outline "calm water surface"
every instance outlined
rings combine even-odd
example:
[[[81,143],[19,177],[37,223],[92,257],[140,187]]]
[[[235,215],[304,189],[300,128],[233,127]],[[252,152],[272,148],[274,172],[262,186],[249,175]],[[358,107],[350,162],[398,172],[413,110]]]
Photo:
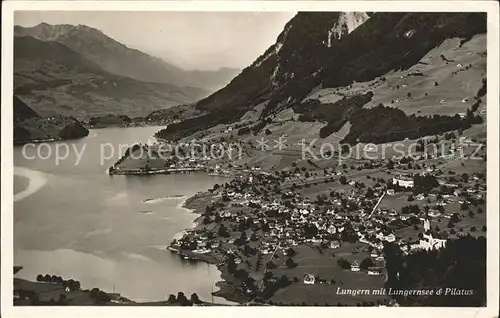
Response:
[[[108,176],[105,171],[118,157],[118,149],[111,159],[101,160],[101,150],[102,146],[106,156],[111,156],[110,144],[116,148],[121,145],[147,141],[159,127],[113,128],[92,130],[89,136],[79,140],[26,148],[24,155],[21,147],[14,147],[15,176],[14,181],[14,263],[24,267],[17,276],[34,280],[37,274],[49,273],[79,280],[84,288],[97,287],[107,291],[114,289],[124,296],[136,300],[164,300],[168,294],[182,291],[188,295],[195,291],[203,299],[210,300],[212,290],[218,290],[213,284],[220,279],[220,274],[215,267],[202,263],[187,263],[164,249],[176,234],[191,226],[196,215],[181,207],[183,199],[226,180],[209,176],[203,173],[147,176]],[[61,155],[65,153],[64,144],[69,146],[68,158],[56,163],[53,152],[59,147]],[[77,153],[83,150],[81,161],[76,165]],[[142,199],[165,198],[144,203]],[[168,198],[183,194],[184,198]],[[223,299],[214,300],[223,303]]]

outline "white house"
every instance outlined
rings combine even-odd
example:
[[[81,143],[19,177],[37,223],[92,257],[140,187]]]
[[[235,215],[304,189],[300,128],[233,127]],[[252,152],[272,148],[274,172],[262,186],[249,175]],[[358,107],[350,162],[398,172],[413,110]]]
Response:
[[[357,261],[354,261],[351,265],[351,271],[355,272],[360,271],[359,264]]]
[[[330,248],[335,249],[340,247],[340,245],[339,241],[332,241],[330,244]]]
[[[440,216],[440,212],[435,210],[431,210],[428,214],[429,216],[434,218]]]
[[[394,242],[396,239],[395,235],[392,233],[390,234],[386,236],[385,235],[385,240],[388,242]]]
[[[415,244],[411,245],[411,249],[422,249],[426,250],[439,249],[445,247],[446,245],[447,240],[445,239],[434,238],[431,234],[427,235],[425,233],[423,239],[420,240],[418,244]]]
[[[303,279],[304,284],[314,284],[315,282],[315,278],[313,274],[306,274],[304,277],[304,281]]]
[[[337,231],[336,227],[333,225],[331,225],[327,230],[328,233],[331,234],[335,234]]]
[[[393,184],[399,184],[399,186],[407,188],[413,188],[414,186],[414,182],[413,177],[401,174],[396,176],[392,179]]]
[[[425,219],[423,224],[424,226],[424,232],[428,232],[426,231],[430,230],[430,221],[427,219]]]
[[[211,250],[206,248],[200,248],[192,251],[195,253],[204,254],[211,252]]]
[[[374,268],[370,267],[368,270],[368,275],[377,276],[381,274],[381,270],[378,268]]]
[[[395,235],[393,233],[386,235],[385,235],[381,232],[379,232],[376,234],[376,238],[381,240],[383,241],[394,242],[396,239]]]

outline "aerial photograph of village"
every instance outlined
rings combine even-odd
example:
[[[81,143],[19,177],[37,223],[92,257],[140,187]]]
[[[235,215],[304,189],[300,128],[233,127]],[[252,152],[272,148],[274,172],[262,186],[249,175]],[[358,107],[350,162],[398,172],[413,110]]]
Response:
[[[239,306],[482,307],[487,305],[486,253],[487,230],[487,79],[486,12],[291,12],[17,11],[14,16],[14,151],[14,306]]]

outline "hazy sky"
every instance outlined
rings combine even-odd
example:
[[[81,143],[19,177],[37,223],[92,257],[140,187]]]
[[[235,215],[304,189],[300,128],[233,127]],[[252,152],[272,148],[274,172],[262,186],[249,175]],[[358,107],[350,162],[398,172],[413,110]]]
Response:
[[[221,67],[229,67],[244,68],[250,64],[274,42],[286,23],[294,16],[296,12],[125,12],[53,11],[18,11],[15,15],[15,25],[33,26],[43,22],[50,24],[84,24],[101,30],[106,34],[128,46],[162,58],[181,67],[189,69],[217,69]]]

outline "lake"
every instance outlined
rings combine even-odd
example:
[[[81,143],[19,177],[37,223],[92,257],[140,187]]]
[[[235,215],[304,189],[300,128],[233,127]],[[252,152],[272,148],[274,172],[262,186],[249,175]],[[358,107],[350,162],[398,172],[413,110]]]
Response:
[[[35,280],[37,274],[53,274],[79,280],[84,288],[97,287],[108,292],[115,291],[135,301],[165,300],[170,293],[184,292],[188,297],[195,291],[202,300],[211,301],[211,290],[218,290],[213,284],[220,279],[220,273],[214,266],[203,263],[189,263],[166,250],[166,246],[178,233],[191,226],[197,215],[180,206],[187,197],[227,180],[202,173],[142,176],[109,176],[105,171],[119,156],[118,146],[125,150],[127,144],[149,140],[160,127],[141,127],[137,128],[112,128],[91,130],[88,137],[72,141],[42,144],[26,147],[14,146],[15,175],[14,180],[14,264],[23,266],[17,277]],[[55,151],[67,159],[56,161]],[[229,303],[222,299],[214,298],[217,303]],[[146,202],[142,200],[160,198]]]

